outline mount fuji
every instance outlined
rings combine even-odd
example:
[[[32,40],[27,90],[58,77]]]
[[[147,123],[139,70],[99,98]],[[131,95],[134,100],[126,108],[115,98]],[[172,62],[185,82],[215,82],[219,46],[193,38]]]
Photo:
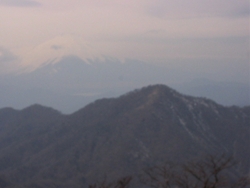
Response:
[[[201,84],[200,77],[195,80],[197,81],[189,82],[194,79],[193,74],[181,69],[172,69],[166,66],[148,63],[133,59],[122,59],[108,55],[108,54],[96,49],[82,40],[81,38],[77,38],[70,36],[60,36],[43,43],[34,48],[22,57],[20,69],[16,72],[6,75],[0,75],[0,107],[12,107],[21,109],[33,104],[37,103],[55,108],[65,113],[71,113],[97,99],[102,98],[116,97],[130,90],[152,84],[165,84],[177,89],[183,93],[196,96],[208,97],[223,105],[239,105],[244,106],[250,104],[250,93],[249,86],[245,84],[231,83],[218,83],[210,80],[206,80]]]
[[[87,62],[92,60],[103,60],[104,56],[104,55],[99,52],[101,51],[98,51],[89,44],[83,41],[84,40],[80,37],[74,37],[70,35],[61,35],[63,36],[58,36],[41,44],[40,44],[32,49],[23,56],[21,60],[22,62],[21,64],[25,72],[30,72],[48,64],[55,64],[61,61],[66,57],[71,56],[75,56]]]

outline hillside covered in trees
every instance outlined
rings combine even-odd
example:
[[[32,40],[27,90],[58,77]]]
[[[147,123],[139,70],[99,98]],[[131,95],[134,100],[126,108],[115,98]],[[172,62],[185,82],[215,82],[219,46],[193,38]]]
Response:
[[[186,96],[164,85],[153,85],[136,90],[116,98],[98,100],[70,115],[64,115],[53,109],[39,105],[34,105],[22,110],[15,110],[11,108],[0,109],[0,187],[10,188],[15,187],[44,187],[48,188],[61,187],[86,187],[90,185],[97,187],[106,182],[113,182],[122,177],[126,177],[123,181],[131,182],[131,188],[136,182],[128,177],[137,177],[144,173],[149,174],[143,179],[147,186],[157,187],[154,183],[150,184],[146,178],[154,175],[166,164],[175,164],[178,173],[169,169],[171,165],[166,167],[169,174],[174,177],[181,172],[189,173],[192,182],[201,166],[205,167],[215,161],[217,165],[223,166],[222,170],[226,169],[226,176],[233,180],[250,174],[250,151],[249,147],[250,139],[250,107],[224,107],[208,99]],[[209,163],[204,160],[208,159]]]

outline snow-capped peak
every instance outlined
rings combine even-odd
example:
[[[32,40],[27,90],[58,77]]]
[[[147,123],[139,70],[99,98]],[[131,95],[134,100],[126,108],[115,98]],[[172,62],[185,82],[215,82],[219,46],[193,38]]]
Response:
[[[95,50],[93,48],[91,45],[84,43],[83,39],[79,37],[77,38],[70,35],[65,35],[67,36],[62,35],[64,36],[59,36],[45,42],[35,47],[30,51],[23,56],[22,59],[22,66],[24,66],[26,71],[31,71],[45,64],[51,63],[55,63],[59,62],[62,58],[69,56],[76,56],[84,60],[89,59],[94,59],[99,58],[99,59],[103,57],[103,55]]]

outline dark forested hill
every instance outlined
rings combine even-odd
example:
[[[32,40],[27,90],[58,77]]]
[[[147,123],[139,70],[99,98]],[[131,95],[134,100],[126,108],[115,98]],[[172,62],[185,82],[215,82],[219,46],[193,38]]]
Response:
[[[245,174],[250,172],[250,151],[249,147],[250,139],[250,107],[241,108],[237,107],[223,107],[208,99],[185,96],[163,85],[154,85],[130,92],[118,98],[108,99],[101,99],[70,115],[63,115],[56,110],[38,105],[34,105],[19,111],[8,108],[0,109],[0,183],[5,187],[83,187],[94,181],[106,179],[115,179],[127,175],[133,175],[139,173],[144,168],[167,161],[181,162],[208,154],[223,154],[232,155],[239,163],[237,171]]]

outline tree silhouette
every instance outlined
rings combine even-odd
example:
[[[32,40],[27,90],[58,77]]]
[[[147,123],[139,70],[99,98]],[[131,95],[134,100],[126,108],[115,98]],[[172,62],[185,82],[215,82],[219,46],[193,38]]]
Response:
[[[149,187],[156,188],[211,188],[245,188],[250,185],[250,181],[249,177],[238,177],[229,170],[237,164],[232,157],[227,157],[224,155],[217,157],[210,155],[198,161],[185,163],[184,165],[174,165],[170,163],[164,164],[166,165],[156,166],[144,170],[144,173],[140,177],[141,182]]]
[[[105,180],[100,183],[96,183],[88,186],[90,187],[88,188],[128,188],[131,180],[132,180],[132,177],[130,176],[126,177],[125,177],[118,180],[112,183],[105,182],[107,181]]]
[[[224,155],[221,155],[217,157],[210,155],[197,161],[188,162],[183,165],[177,165],[173,163],[167,163],[163,165],[154,166],[150,168],[143,170],[143,173],[139,175],[140,182],[148,188],[213,188],[248,188],[250,185],[250,178],[246,176],[237,176],[231,169],[237,164],[232,157],[228,157]],[[120,179],[112,183],[108,183],[105,181],[91,185],[90,184],[89,188],[129,188],[132,178],[133,177],[129,176]]]

